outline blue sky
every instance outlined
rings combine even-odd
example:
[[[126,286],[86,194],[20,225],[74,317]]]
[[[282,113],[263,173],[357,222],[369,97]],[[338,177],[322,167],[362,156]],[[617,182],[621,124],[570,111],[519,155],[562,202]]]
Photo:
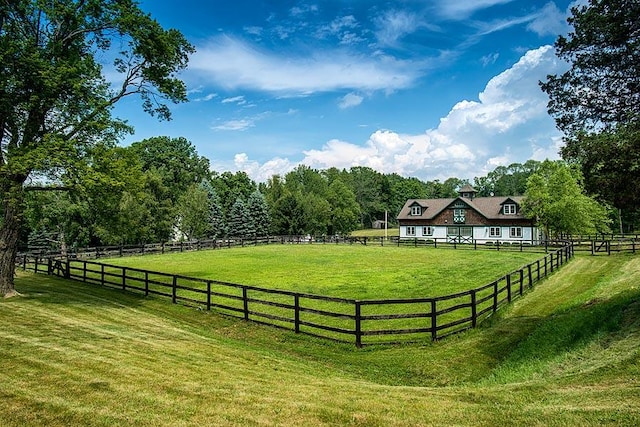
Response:
[[[264,181],[275,174],[284,174],[301,163],[316,168],[367,166],[379,171],[430,180],[454,177],[473,179],[492,170],[497,166],[534,159],[557,158],[561,138],[546,110],[547,99],[537,83],[547,75],[563,72],[568,66],[556,58],[552,46],[558,35],[568,33],[566,21],[572,1],[486,0],[431,0],[379,1],[351,0],[282,1],[262,0],[204,1],[140,1],[140,6],[164,27],[178,28],[197,49],[182,77],[188,88],[190,102],[172,106],[173,121],[161,123],[142,112],[139,100],[129,99],[119,105],[114,112],[135,127],[136,132],[122,143],[126,144],[153,136],[185,137],[195,145],[199,154],[209,158],[214,171],[246,171],[255,181]]]

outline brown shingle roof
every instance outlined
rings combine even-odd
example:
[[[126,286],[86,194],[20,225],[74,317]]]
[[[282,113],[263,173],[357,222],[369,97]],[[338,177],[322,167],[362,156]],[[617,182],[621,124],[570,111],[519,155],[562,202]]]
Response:
[[[519,212],[514,215],[504,215],[502,208],[504,204],[510,201],[520,205],[524,197],[520,196],[512,196],[510,197],[480,197],[472,199],[459,197],[453,198],[425,199],[409,199],[403,207],[397,217],[398,220],[407,219],[432,219],[441,212],[458,200],[462,201],[488,219],[521,219],[525,217]],[[411,215],[411,208],[415,203],[423,207],[421,216]]]

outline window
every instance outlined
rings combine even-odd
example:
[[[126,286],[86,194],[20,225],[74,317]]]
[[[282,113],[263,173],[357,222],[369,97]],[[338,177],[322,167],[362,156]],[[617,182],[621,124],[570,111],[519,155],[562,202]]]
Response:
[[[456,208],[455,210],[454,208],[454,214],[453,219],[454,223],[464,223],[465,221],[465,210]]]
[[[452,236],[450,235],[457,236],[459,231],[458,227],[447,227],[447,235]]]
[[[522,227],[510,227],[510,237],[513,238],[521,238],[522,236]]]
[[[419,216],[423,213],[422,212],[421,206],[417,205],[413,205],[412,207],[411,205],[411,210],[410,215],[415,216]]]
[[[516,205],[514,204],[505,204],[503,207],[503,213],[506,215],[512,215],[516,214]]]
[[[471,227],[460,227],[460,228],[459,232],[461,236],[470,237],[473,235],[473,228]]]
[[[416,234],[416,227],[414,226],[407,226],[406,230],[407,236],[415,236]]]
[[[425,236],[432,236],[434,231],[432,226],[424,226],[422,229],[422,235]]]
[[[501,237],[501,227],[490,227],[490,231],[489,233],[490,237]]]

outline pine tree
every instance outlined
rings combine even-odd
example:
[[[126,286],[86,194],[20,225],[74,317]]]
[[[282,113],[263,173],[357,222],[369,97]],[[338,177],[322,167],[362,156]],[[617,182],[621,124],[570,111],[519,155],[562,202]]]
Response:
[[[248,225],[249,223],[249,218],[247,212],[247,208],[244,202],[241,198],[237,198],[230,210],[228,221],[228,234],[232,237],[248,237],[252,231]]]
[[[270,225],[270,218],[268,208],[264,196],[257,190],[249,196],[247,203],[247,211],[249,219],[250,228],[253,233],[250,237],[263,237],[269,235]]]

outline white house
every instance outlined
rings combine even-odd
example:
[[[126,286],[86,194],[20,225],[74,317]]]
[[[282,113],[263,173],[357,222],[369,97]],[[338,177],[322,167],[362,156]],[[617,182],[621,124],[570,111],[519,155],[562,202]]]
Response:
[[[540,239],[539,231],[534,221],[522,215],[521,208],[522,196],[500,197],[475,197],[477,191],[466,184],[459,192],[459,196],[454,198],[426,199],[411,199],[406,202],[397,217],[399,225],[401,239],[435,239],[442,241],[465,243],[472,243],[475,239],[478,243],[493,242],[522,242],[536,244]]]

